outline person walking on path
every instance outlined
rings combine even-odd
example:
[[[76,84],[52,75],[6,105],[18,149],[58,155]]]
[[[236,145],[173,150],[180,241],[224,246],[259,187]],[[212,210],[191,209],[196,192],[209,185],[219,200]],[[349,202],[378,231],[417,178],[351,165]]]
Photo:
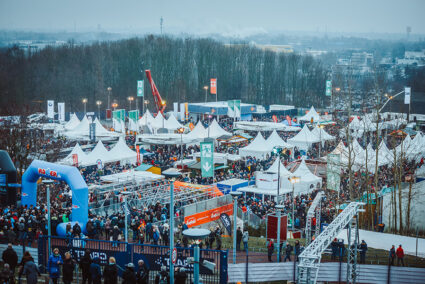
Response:
[[[396,256],[395,247],[393,244],[391,248],[389,251],[389,265],[393,266],[394,264],[394,260]]]
[[[242,239],[244,246],[244,250],[246,251],[248,250],[248,246],[249,234],[247,230],[245,231],[244,231]]]
[[[12,244],[10,243],[9,243],[7,248],[2,254],[2,259],[5,263],[9,264],[10,270],[13,272],[11,273],[15,273],[15,270],[18,263],[18,257],[16,252],[13,248]]]
[[[83,257],[80,259],[79,266],[81,268],[82,274],[82,284],[92,284],[90,269],[90,264],[91,266],[92,260],[90,254],[90,250],[86,249]]]
[[[35,264],[33,259],[29,259],[31,260],[26,261],[24,267],[23,265],[23,269],[22,274],[26,276],[26,278],[27,284],[37,284],[38,280],[38,276],[40,276],[40,273],[37,265]]]
[[[48,270],[49,276],[53,283],[54,284],[58,284],[58,281],[60,277],[60,265],[64,264],[61,256],[59,253],[59,249],[57,248],[56,247],[53,251],[53,254],[49,257],[48,262]]]
[[[237,251],[240,251],[240,244],[242,240],[242,236],[243,234],[240,227],[237,228],[236,237]]]
[[[73,281],[73,275],[75,267],[75,261],[71,258],[71,254],[68,252],[66,252],[65,255],[65,259],[63,260],[62,275],[62,280],[64,284],[71,284]]]
[[[103,272],[104,284],[117,284],[118,282],[118,269],[116,265],[116,261],[114,257],[111,257],[110,256],[108,265],[106,265]]]
[[[366,254],[366,253],[368,249],[368,247],[365,241],[363,239],[360,245],[360,262],[361,264],[365,264]]]
[[[401,265],[400,264],[401,261],[403,267],[404,265],[405,267],[404,260],[404,251],[401,244],[400,244],[396,251],[397,261],[397,266]]]
[[[287,259],[290,263],[291,259],[291,256],[293,248],[288,241],[286,244],[285,256],[284,261],[285,263]]]

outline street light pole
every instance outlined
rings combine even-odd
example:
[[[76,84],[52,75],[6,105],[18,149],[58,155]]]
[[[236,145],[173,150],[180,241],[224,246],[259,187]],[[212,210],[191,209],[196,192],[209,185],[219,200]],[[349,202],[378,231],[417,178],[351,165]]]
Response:
[[[82,100],[84,107],[84,114],[86,114],[86,104],[88,100],[86,99],[88,98],[83,98]]]
[[[292,184],[292,218],[291,227],[293,232],[295,228],[294,224],[295,222],[295,200],[294,187],[296,182],[297,184],[300,180],[300,178],[298,177],[292,176],[294,177],[290,177],[289,179]]]
[[[205,238],[210,235],[210,231],[207,229],[188,229],[183,231],[183,235],[193,240],[196,240],[194,244],[195,244],[194,249],[194,279],[193,283],[197,284],[201,283],[199,281],[199,271],[200,251],[199,244],[197,241]]]
[[[207,96],[208,86],[205,86],[203,87],[205,91],[205,104],[207,101]]]
[[[108,94],[108,103],[107,108],[111,107],[110,106],[110,97],[112,89],[113,88],[109,87],[107,88]]]
[[[50,256],[51,252],[51,216],[50,197],[50,184],[51,184],[55,181],[51,180],[43,180],[43,183],[46,184],[47,203],[48,222],[48,253]]]
[[[279,264],[280,260],[280,254],[281,256],[280,247],[281,224],[281,210],[284,209],[284,206],[279,204],[275,206],[275,207],[277,211],[278,222],[277,235],[277,261]]]
[[[174,247],[174,181],[172,178],[170,185],[170,233],[169,231],[170,241],[170,284],[174,284],[174,264],[172,260]]]
[[[102,103],[103,102],[99,100],[97,101],[96,102],[96,103],[98,107],[98,118],[100,121],[100,106]]]
[[[233,264],[236,264],[236,250],[237,242],[236,238],[237,232],[237,203],[238,197],[242,195],[242,192],[234,191],[230,192],[234,200],[233,209],[234,220],[233,233]]]

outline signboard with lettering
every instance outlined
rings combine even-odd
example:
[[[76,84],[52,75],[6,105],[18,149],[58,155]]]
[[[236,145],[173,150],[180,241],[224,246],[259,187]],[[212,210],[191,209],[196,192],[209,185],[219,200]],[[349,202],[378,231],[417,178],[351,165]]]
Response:
[[[200,148],[201,154],[201,167],[202,177],[213,177],[214,173],[213,154],[213,150],[214,150],[213,146],[213,142],[202,142],[200,143],[201,149]]]
[[[191,227],[197,226],[214,221],[218,220],[219,219],[221,214],[233,215],[233,203],[226,205],[213,209],[208,210],[191,215],[187,216],[185,216],[184,220],[186,225],[190,228]]]

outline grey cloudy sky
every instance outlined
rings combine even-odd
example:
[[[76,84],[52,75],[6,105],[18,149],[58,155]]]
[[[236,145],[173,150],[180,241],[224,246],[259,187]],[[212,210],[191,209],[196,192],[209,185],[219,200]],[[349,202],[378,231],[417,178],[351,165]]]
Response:
[[[185,32],[195,34],[218,33],[228,35],[248,35],[255,32],[292,31],[313,31],[374,33],[405,33],[406,26],[411,26],[414,34],[425,34],[425,0],[256,0],[153,0],[147,1],[143,0],[0,0],[0,29],[59,30],[74,31],[74,23],[77,31],[96,30],[99,24],[104,31],[135,32],[159,32],[159,18],[164,17],[164,31],[170,33]]]

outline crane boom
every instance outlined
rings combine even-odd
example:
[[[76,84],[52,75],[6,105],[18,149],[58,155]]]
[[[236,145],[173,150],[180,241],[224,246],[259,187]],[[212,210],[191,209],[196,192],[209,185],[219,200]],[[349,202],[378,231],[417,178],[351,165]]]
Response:
[[[150,84],[153,96],[158,113],[159,112],[163,113],[166,107],[166,102],[163,100],[162,99],[160,94],[152,78],[150,70],[145,70],[145,73]]]

